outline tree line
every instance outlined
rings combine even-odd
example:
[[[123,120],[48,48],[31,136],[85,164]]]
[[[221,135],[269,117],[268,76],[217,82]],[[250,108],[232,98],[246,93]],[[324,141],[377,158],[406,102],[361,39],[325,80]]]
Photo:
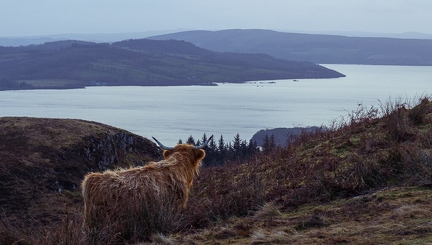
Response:
[[[222,134],[218,140],[213,137],[209,142],[205,150],[207,155],[203,161],[203,166],[207,167],[214,166],[220,166],[230,162],[238,163],[249,159],[254,156],[258,154],[265,154],[270,152],[277,147],[273,135],[269,137],[266,135],[263,146],[262,147],[258,146],[256,141],[249,140],[249,141],[241,139],[239,134],[237,134],[232,141],[226,141]],[[195,145],[197,146],[208,140],[207,134],[204,134],[201,139],[195,140],[192,135],[184,142],[180,139],[177,143],[181,144],[183,143]]]
[[[34,88],[33,86],[25,82],[19,82],[11,80],[5,77],[1,77],[3,78],[0,78],[0,90],[4,90],[21,89],[30,89]]]

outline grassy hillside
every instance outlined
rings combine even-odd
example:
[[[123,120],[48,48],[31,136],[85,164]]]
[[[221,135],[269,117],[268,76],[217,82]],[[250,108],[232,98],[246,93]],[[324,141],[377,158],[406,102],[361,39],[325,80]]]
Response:
[[[220,167],[204,168],[194,182],[187,209],[172,219],[171,226],[164,229],[165,236],[157,235],[151,239],[154,243],[171,244],[403,244],[426,244],[432,241],[432,188],[432,101],[427,97],[413,103],[397,100],[384,104],[379,108],[360,107],[343,120],[335,122],[330,129],[303,134],[287,147],[278,149],[268,154],[262,154],[247,162],[234,162]],[[106,133],[106,125],[72,120],[73,125],[86,125],[79,131],[61,132],[60,126],[71,121],[55,121],[63,124],[54,125],[49,134],[32,130],[20,135],[22,129],[29,129],[40,119],[2,118],[0,125],[4,140],[0,142],[0,152],[2,156],[2,169],[15,178],[9,180],[2,176],[2,186],[25,182],[28,178],[10,163],[16,162],[24,166],[38,167],[55,164],[62,159],[83,158],[84,147],[79,147],[81,154],[71,146],[83,136],[82,132],[95,127]],[[0,223],[0,244],[21,240],[23,244],[86,244],[82,229],[82,205],[79,194],[72,190],[59,194],[56,188],[41,188],[37,185],[38,197],[51,195],[51,199],[39,201],[38,205],[45,213],[41,216],[31,214],[40,212],[35,208],[27,211],[25,224],[17,211],[5,211]],[[54,145],[62,154],[45,153],[39,142],[46,142],[45,135],[49,135],[49,142],[41,145]],[[19,199],[32,197],[32,190],[28,189],[21,194]],[[45,223],[43,217],[48,216],[58,217],[57,222]],[[15,199],[3,198],[2,207]],[[122,159],[130,159],[130,151],[126,151]],[[137,239],[120,243],[136,244]],[[51,120],[45,119],[44,125],[50,125]],[[78,166],[82,166],[82,160],[74,162]],[[54,211],[41,208],[49,205]],[[53,202],[54,198],[62,197],[61,201]],[[100,140],[90,140],[98,146]],[[107,237],[116,235],[106,232]],[[49,177],[40,176],[39,181]],[[75,132],[78,137],[72,136],[71,132]],[[14,129],[12,134],[4,133]],[[138,156],[132,155],[136,162]],[[27,175],[37,172],[32,170]]]
[[[242,82],[254,80],[290,79],[299,78],[331,78],[344,76],[337,72],[309,62],[287,61],[274,58],[268,55],[223,53],[208,51],[185,42],[172,40],[160,41],[142,39],[140,40],[131,40],[110,44],[105,44],[77,41],[63,41],[20,47],[0,47],[0,90],[12,89],[63,88],[75,88],[89,86],[120,86],[177,85],[212,85],[218,82]]]
[[[418,39],[381,38],[365,37],[353,37],[330,35],[304,34],[279,32],[268,30],[240,30],[207,31],[188,31],[151,37],[151,39],[160,40],[167,40],[171,39],[184,40],[206,49],[222,52],[261,53],[284,59],[293,60],[308,61],[320,64],[359,64],[382,65],[432,65],[432,40]]]
[[[207,227],[211,224],[223,222],[222,226],[217,226],[216,233],[227,228],[225,240],[242,241],[246,244],[256,239],[274,243],[285,244],[290,241],[300,244],[330,244],[344,241],[356,244],[386,244],[404,239],[411,245],[415,241],[432,241],[432,225],[429,221],[432,216],[430,205],[432,201],[432,143],[432,102],[428,99],[424,99],[410,110],[408,104],[398,101],[387,104],[378,109],[362,107],[329,131],[305,134],[287,147],[240,165],[211,169],[202,173],[194,188],[193,197],[187,211],[187,217],[192,217],[188,224],[198,227]],[[215,240],[216,234],[200,233],[196,236]],[[248,220],[233,218],[252,215]],[[373,234],[372,238],[362,236],[366,234]]]
[[[9,218],[22,220],[29,219],[35,219],[44,224],[61,220],[62,216],[68,208],[81,206],[82,200],[80,192],[80,183],[86,173],[92,171],[102,171],[109,168],[142,165],[146,162],[160,157],[159,149],[151,142],[138,136],[116,128],[94,122],[68,119],[17,118],[2,117],[0,121],[0,204],[3,214]]]

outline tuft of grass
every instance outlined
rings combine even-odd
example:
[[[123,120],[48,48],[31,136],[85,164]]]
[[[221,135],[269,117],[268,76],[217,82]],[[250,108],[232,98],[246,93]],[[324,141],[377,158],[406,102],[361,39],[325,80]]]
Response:
[[[279,209],[279,207],[272,202],[267,202],[269,203],[265,203],[254,215],[254,218],[259,219],[270,219],[272,218],[281,216],[282,214]]]
[[[267,237],[262,230],[257,230],[255,231],[254,231],[251,237],[252,239],[252,244],[262,244],[266,243]]]
[[[157,233],[159,234],[153,234],[150,238],[151,241],[156,244],[165,245],[171,245],[175,244],[173,240],[168,237],[164,236],[166,235],[161,234]]]
[[[326,220],[325,216],[315,213],[311,216],[311,217],[301,221],[295,227],[296,230],[304,230],[312,228],[319,228],[324,227],[329,225],[326,221]]]

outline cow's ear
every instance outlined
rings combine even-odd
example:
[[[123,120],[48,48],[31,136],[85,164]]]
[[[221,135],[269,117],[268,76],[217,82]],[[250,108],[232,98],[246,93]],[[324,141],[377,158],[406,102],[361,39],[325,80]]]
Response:
[[[168,150],[164,150],[163,155],[164,159],[166,159],[174,152],[169,150]]]
[[[198,160],[202,160],[205,156],[206,155],[204,150],[200,149],[199,150],[195,150],[195,155],[197,159]]]

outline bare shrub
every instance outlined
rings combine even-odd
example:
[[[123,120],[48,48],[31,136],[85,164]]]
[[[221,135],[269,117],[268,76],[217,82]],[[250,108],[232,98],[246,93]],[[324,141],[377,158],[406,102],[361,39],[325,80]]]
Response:
[[[401,142],[413,139],[415,132],[413,132],[413,123],[410,119],[408,115],[410,110],[409,111],[410,106],[409,102],[405,102],[400,98],[393,101],[389,101],[385,104],[380,103],[381,111],[383,116],[382,119],[385,123],[385,129],[388,135],[393,138],[398,142]]]
[[[417,147],[411,146],[407,147],[402,149],[401,156],[404,162],[403,167],[404,167],[403,172],[406,177],[406,183],[413,184],[428,185],[432,184],[432,150],[421,149]]]
[[[427,118],[428,113],[432,113],[431,109],[430,102],[429,98],[423,98],[418,105],[411,109],[409,112],[408,116],[410,119],[414,124],[415,125],[419,125],[425,123]]]
[[[359,104],[356,110],[354,110],[350,113],[348,115],[349,121],[349,125],[353,126],[353,125],[365,123],[369,123],[378,118],[379,114],[379,110],[373,106],[367,107],[363,104]]]

